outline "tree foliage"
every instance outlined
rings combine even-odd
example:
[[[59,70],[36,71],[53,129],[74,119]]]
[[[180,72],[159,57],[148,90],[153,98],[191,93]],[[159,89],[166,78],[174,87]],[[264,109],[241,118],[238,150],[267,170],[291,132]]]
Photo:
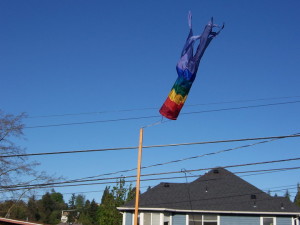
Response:
[[[294,202],[296,205],[300,207],[300,185],[298,182],[297,187],[297,193],[295,197]]]
[[[49,224],[55,224],[59,223],[61,216],[61,211],[65,209],[66,209],[67,205],[64,203],[63,196],[61,193],[55,192],[53,189],[51,193],[48,192],[42,196],[42,199],[37,202],[38,207],[39,221]]]
[[[41,217],[38,204],[36,199],[34,195],[30,197],[27,204],[27,213],[29,221],[38,221],[42,218]]]
[[[113,188],[107,187],[106,187],[102,197],[98,215],[100,225],[121,225],[122,223],[122,216],[118,210],[117,211],[117,207],[118,207],[133,199],[135,195],[135,188],[132,188],[131,184],[129,187],[130,188],[126,188],[124,179],[120,179],[119,181],[118,179],[116,186],[112,187]]]
[[[78,222],[83,224],[86,225],[98,225],[98,220],[97,215],[98,209],[98,205],[95,201],[94,198],[91,203],[89,200],[86,200],[84,207],[78,220]]]
[[[53,213],[56,209],[55,201],[52,199],[50,193],[46,193],[39,202],[40,214],[41,214],[42,222],[49,224],[56,221],[52,221],[54,216],[52,215]]]
[[[48,192],[43,195],[41,199],[37,200],[34,195],[29,198],[27,204],[23,201],[19,201],[11,200],[0,203],[0,209],[1,213],[0,216],[5,216],[6,212],[10,209],[10,218],[23,220],[27,220],[35,222],[39,222],[47,224],[59,224],[61,216],[61,211],[67,208],[67,204],[64,203],[63,196],[61,193],[55,192],[54,190],[50,193]]]
[[[73,193],[71,196],[70,201],[69,199],[69,204],[68,205],[69,209],[75,209],[75,207],[76,195]]]
[[[39,200],[33,195],[29,198],[27,203],[21,200],[11,200],[0,203],[0,216],[4,216],[8,209],[11,208],[10,218],[42,223],[47,224],[57,224],[60,222],[63,209],[68,215],[68,223],[77,223],[85,225],[122,225],[122,215],[116,208],[135,198],[135,189],[130,185],[125,185],[125,180],[123,179],[118,180],[116,185],[111,187],[107,186],[104,191],[101,200],[101,204],[97,204],[95,200],[85,200],[85,196],[80,194],[72,194],[67,205],[62,194],[53,190],[46,192]]]
[[[288,189],[287,189],[284,196],[286,198],[289,200],[290,200],[290,194]]]
[[[22,219],[26,218],[27,212],[27,210],[26,203],[22,201],[10,200],[8,200],[0,204],[0,217],[4,217],[7,216],[7,213],[10,208],[9,215],[11,218],[18,219]]]
[[[76,196],[75,201],[75,206],[77,210],[82,211],[85,205],[85,196],[80,194]]]

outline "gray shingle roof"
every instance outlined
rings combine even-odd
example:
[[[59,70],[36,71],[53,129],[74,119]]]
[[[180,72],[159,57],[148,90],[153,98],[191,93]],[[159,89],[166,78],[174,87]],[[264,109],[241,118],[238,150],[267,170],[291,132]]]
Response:
[[[190,183],[161,183],[140,195],[140,208],[161,208],[177,210],[190,210],[213,211],[256,212],[270,212],[287,213],[285,212],[300,214],[300,208],[295,205],[285,198],[281,197],[272,197],[234,174],[223,168],[216,168]],[[123,206],[121,210],[131,209],[134,208],[134,201],[131,201]]]

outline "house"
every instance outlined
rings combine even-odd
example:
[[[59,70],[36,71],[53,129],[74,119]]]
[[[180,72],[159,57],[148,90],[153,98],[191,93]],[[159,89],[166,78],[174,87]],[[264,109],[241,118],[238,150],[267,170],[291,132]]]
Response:
[[[161,183],[140,195],[139,216],[139,225],[299,225],[300,208],[284,197],[273,197],[264,192],[225,169],[223,168],[216,168],[190,183]],[[134,200],[117,209],[123,214],[123,225],[133,225],[134,206],[135,202]]]

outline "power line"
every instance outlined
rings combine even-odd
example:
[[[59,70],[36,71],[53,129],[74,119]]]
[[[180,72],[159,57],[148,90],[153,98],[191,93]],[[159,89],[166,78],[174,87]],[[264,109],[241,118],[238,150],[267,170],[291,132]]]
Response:
[[[110,110],[91,112],[72,113],[58,114],[46,115],[34,116],[26,117],[30,119],[35,118],[41,118],[60,117],[73,116],[84,115],[101,114],[119,112],[130,112],[135,111],[154,110],[158,108],[156,107],[148,107],[144,108],[136,108],[126,109],[114,110]],[[250,102],[259,101],[272,100],[287,99],[296,98],[300,97],[300,96],[285,96],[283,97],[276,97],[264,98],[254,99],[238,100],[226,101],[214,102],[206,103],[188,104],[184,106],[187,107],[202,106],[209,105],[228,104],[235,103],[239,103]]]
[[[239,195],[233,193],[229,196],[221,197],[216,197],[201,199],[191,200],[193,201],[208,200],[218,198],[224,198],[222,199],[235,197],[242,196],[246,196],[252,194],[256,194],[267,193],[267,191],[263,191],[261,192],[241,194],[237,194]],[[280,192],[292,189],[296,189],[298,187],[293,187],[295,188],[281,189],[273,190],[270,192]],[[86,192],[76,192],[77,194],[84,193],[88,193],[95,192],[93,191],[89,192],[88,191]],[[8,198],[5,200],[15,200],[15,199],[11,197],[12,198]],[[60,193],[64,195],[65,194],[75,194],[73,193]],[[296,193],[298,192],[289,192],[291,194]],[[44,196],[42,195],[34,195],[37,196]],[[22,197],[23,199],[25,198],[29,198],[27,197]],[[264,199],[260,199],[261,202]],[[96,192],[102,192],[100,191],[95,191]],[[180,201],[183,202],[185,201]],[[182,178],[184,178],[183,176]]]
[[[146,119],[153,118],[157,118],[161,116],[143,116],[141,117],[133,117],[121,118],[115,119],[101,120],[93,121],[77,122],[69,123],[53,124],[47,125],[29,126],[30,127],[26,126],[25,125],[24,129],[41,128],[54,127],[67,126],[76,125],[91,124],[98,123],[115,122],[122,121],[135,120]]]
[[[291,137],[295,137],[296,133],[295,135],[283,136],[276,136],[276,138],[272,137],[274,139],[271,139],[255,143],[246,145],[240,146],[233,148],[222,150],[218,151],[190,157],[176,160],[170,161],[168,162],[155,164],[148,166],[143,167],[143,169],[152,167],[164,165],[183,161],[197,158],[207,156],[218,154],[230,151],[248,147],[256,145],[273,141],[278,140],[281,138]],[[129,169],[120,171],[103,174],[99,175],[82,178],[73,180],[70,180],[63,183],[67,183],[84,182],[90,181],[99,180],[104,180],[107,178],[101,179],[86,180],[93,178],[107,175],[111,175],[123,172],[128,172],[136,170],[136,168],[132,168],[134,169]],[[114,177],[110,179],[118,179],[118,177]],[[185,143],[182,145],[186,145],[191,143]]]
[[[77,194],[92,193],[101,193],[105,190],[101,189],[103,190],[92,191],[88,191],[72,192],[58,192],[61,193],[63,195],[71,195],[76,193]],[[139,187],[142,189],[148,188],[150,186],[142,186],[144,187]],[[43,194],[34,194],[34,196],[43,196]],[[25,199],[23,198],[29,198],[25,196],[21,198]],[[8,198],[12,200],[15,198],[10,197],[12,198]],[[293,188],[288,188],[291,189]],[[297,188],[296,186],[295,188]],[[3,198],[2,196],[1,198]]]
[[[223,140],[211,141],[197,142],[185,143],[171,144],[159,145],[143,146],[144,149],[151,148],[174,147],[177,146],[200,145],[203,144],[211,144],[224,143],[235,142],[250,141],[257,140],[276,139],[291,138],[300,136],[300,133],[295,133],[297,134],[278,136],[261,137],[251,138],[237,139]],[[0,155],[0,158],[19,157],[37,156],[46,155],[68,154],[83,153],[93,152],[114,151],[127,150],[138,149],[137,145],[136,147],[122,147],[112,148],[94,149],[84,150],[64,151],[55,152],[35,153],[22,154],[8,155]]]
[[[154,164],[147,166],[142,167],[142,169],[165,165],[173,163],[181,162],[182,161],[189,160],[206,156],[208,156],[222,153],[239,149],[244,148],[250,147],[256,145],[265,143],[277,140],[279,140],[279,138],[275,139],[275,138],[270,140],[258,142],[251,144],[240,146],[233,148],[221,150],[214,152],[204,154],[180,159],[170,161],[161,163]],[[137,169],[135,168],[131,168],[133,169],[129,169],[113,172],[97,175],[81,178],[75,180],[89,179],[103,176],[112,175],[120,173],[122,173],[134,171]]]
[[[298,188],[297,185],[287,185],[283,186],[266,188],[264,192],[267,193],[268,191],[271,192],[279,192],[296,189]],[[78,192],[75,193],[89,193],[98,192],[102,192],[103,190],[101,191],[94,191]],[[229,198],[237,196],[247,195],[249,194],[244,194],[240,195],[235,195],[223,197],[221,198]],[[240,173],[244,173],[248,171],[244,171],[242,172],[235,172],[234,174]],[[61,193],[64,194],[74,194],[74,192],[72,193]],[[290,194],[296,193],[298,192],[291,192],[289,191]],[[250,193],[253,194],[260,194],[258,193]],[[202,199],[204,200],[208,200],[207,197],[206,199]],[[282,188],[280,189],[276,189],[274,188]],[[35,195],[38,196],[43,196],[41,195]],[[180,178],[184,178],[183,176]],[[147,186],[142,187],[144,188]],[[274,189],[276,190],[270,190],[273,189]],[[13,198],[10,199],[13,200]],[[258,169],[257,171],[259,171]],[[259,173],[258,175],[260,175]],[[190,177],[192,177],[191,175]],[[197,175],[196,177],[198,177]],[[219,179],[221,179],[220,177]],[[234,194],[233,192],[232,194]]]
[[[67,126],[76,125],[91,124],[98,123],[117,122],[122,121],[137,120],[154,118],[158,118],[162,116],[156,115],[149,115],[151,116],[132,117],[120,118],[116,119],[98,120],[94,121],[76,122],[69,123],[51,124],[46,125],[28,126],[24,127],[24,129],[41,128],[54,127]],[[246,106],[217,109],[209,110],[197,111],[191,112],[181,113],[181,115],[187,115],[204,113],[215,112],[244,109],[255,108],[272,106],[281,105],[300,103],[300,99],[296,101],[284,102],[255,105]]]
[[[164,165],[174,163],[180,162],[184,161],[198,158],[208,156],[214,155],[226,152],[237,150],[239,149],[251,147],[256,145],[265,143],[277,140],[280,140],[278,139],[270,139],[266,140],[250,144],[245,145],[232,148],[221,150],[215,152],[207,153],[195,156],[179,159],[163,163],[160,163],[145,167],[142,168],[147,168]]]
[[[278,187],[278,186],[266,188],[262,189],[266,192],[268,191],[273,192],[289,190],[297,189],[297,185],[293,184],[291,185],[280,186]],[[73,192],[61,193],[60,191],[60,193],[64,195],[70,195],[76,193],[76,194],[93,193],[100,193],[104,191],[105,190],[101,190],[97,191],[89,191]],[[147,188],[149,188],[149,186],[148,186],[139,187],[142,189]],[[34,195],[37,196],[43,196],[41,195]],[[281,189],[277,189],[279,188],[283,188]],[[234,174],[236,174],[235,172]],[[259,173],[258,175],[260,175]],[[197,177],[199,177],[198,175]],[[273,190],[274,189],[276,190]]]
[[[290,190],[292,190],[297,189],[297,185],[293,184],[290,185],[278,186],[266,188],[262,189],[263,191],[267,193],[268,191],[271,192],[279,192],[289,190],[289,192],[292,194],[297,192],[291,192]],[[91,193],[101,193],[105,190],[96,190],[98,191],[92,190],[94,191],[89,191],[71,192],[58,192],[61,193],[63,195],[80,194]],[[14,200],[14,198],[12,197],[7,197],[6,200]],[[43,196],[43,194],[34,194],[34,196]],[[149,188],[149,186],[148,186],[144,186],[140,189]],[[26,199],[29,197],[24,196],[23,199],[26,198]],[[240,172],[236,172],[234,174],[238,173]],[[282,189],[277,189],[280,188]],[[258,175],[260,175],[259,173]],[[199,177],[198,175],[197,177]],[[273,190],[274,189],[276,190]]]
[[[218,154],[226,152],[235,150],[252,146],[269,142],[277,140],[279,140],[278,138],[276,139],[271,139],[258,142],[251,144],[240,146],[233,148],[222,150],[218,151],[190,157],[161,163],[151,165],[142,167],[142,169],[150,168],[153,167],[160,166],[168,164],[175,163],[183,161],[197,158],[207,156]],[[66,183],[83,182],[97,180],[102,180],[100,179],[86,180],[89,179],[90,179],[107,175],[112,175],[120,173],[129,172],[136,170],[136,168],[132,168],[134,169],[129,169],[120,171],[103,174],[77,179],[70,180],[64,182]],[[111,179],[117,179],[120,177],[115,177]]]
[[[265,107],[269,106],[282,105],[298,103],[300,102],[300,100],[298,101],[292,101],[288,102],[274,103],[258,105],[246,106],[237,107],[227,108],[211,110],[199,111],[183,113],[182,114],[186,115],[195,114],[211,112],[227,111],[231,110],[246,109],[252,108]]]
[[[290,170],[295,170],[300,169],[300,167],[288,167],[290,168],[285,168],[269,169],[261,170],[257,171],[253,171],[239,172],[237,173],[255,173],[253,174],[249,174],[243,176],[247,176],[260,175],[269,173],[280,172]]]
[[[76,184],[58,185],[60,184],[64,184],[69,183],[67,180],[66,182],[62,182],[38,184],[22,186],[15,185],[5,186],[0,186],[0,188],[7,189],[11,191],[26,189],[54,188],[77,186],[82,186],[93,185],[106,184],[117,183],[117,181],[104,182],[88,183],[80,184]],[[269,164],[286,162],[291,161],[296,161],[300,160],[300,157],[296,157],[298,158],[294,158],[275,160],[268,161],[249,163],[223,166],[223,168],[233,168],[238,167],[253,166],[265,164]],[[157,173],[147,174],[140,175],[144,177],[149,176],[153,176],[166,175],[171,174],[182,173],[181,169],[180,171],[173,171]],[[115,179],[115,180],[123,178],[123,179],[128,178],[132,178],[136,176],[130,176],[124,177],[122,176],[120,177],[101,178],[92,180],[88,181],[100,181]],[[145,179],[140,180],[142,181],[149,181],[166,179],[170,179],[185,178],[185,176],[181,176],[177,177],[154,178]],[[300,167],[293,167],[291,168],[286,168],[263,170],[256,170],[259,172],[264,171],[264,172],[273,170],[282,171],[300,169]],[[195,172],[209,170],[214,169],[214,167],[209,167],[211,168],[202,168],[198,169],[186,170],[186,172]],[[133,182],[136,180],[128,180],[130,181],[125,181],[128,182]],[[190,177],[199,177],[194,175],[192,176],[187,176]],[[251,171],[252,173],[255,171]]]
[[[284,97],[275,97],[265,98],[253,99],[239,100],[225,101],[217,102],[205,103],[193,104],[187,105],[184,107],[189,106],[187,107],[195,106],[212,105],[225,104],[238,103],[249,102],[258,101],[273,100],[284,99],[299,98],[300,96],[286,96]]]
[[[245,148],[251,147],[256,145],[265,143],[277,140],[279,139],[272,139],[270,140],[269,140],[258,142],[251,144],[245,145],[227,149],[225,149],[209,153],[193,156],[175,160],[170,161],[161,163],[154,164],[147,166],[143,166],[142,169],[146,169],[154,167],[161,166],[169,164],[176,163],[188,160],[199,158],[203,157],[210,156],[223,153],[240,149]],[[136,168],[132,168],[134,169],[130,169],[121,171],[122,172],[128,172],[136,170]],[[110,175],[120,173],[120,170],[119,172],[115,172],[108,175]]]

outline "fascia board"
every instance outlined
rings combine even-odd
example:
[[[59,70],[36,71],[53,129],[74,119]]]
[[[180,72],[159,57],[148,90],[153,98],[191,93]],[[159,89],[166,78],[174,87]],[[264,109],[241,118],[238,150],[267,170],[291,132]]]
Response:
[[[300,216],[300,211],[298,212],[274,212],[256,211],[229,211],[211,210],[184,210],[180,209],[162,208],[139,208],[139,211],[161,211],[174,212],[193,213],[205,213],[232,214],[248,214],[263,215],[261,214],[268,215],[289,215]],[[118,210],[123,211],[134,210],[134,208],[117,207]]]

